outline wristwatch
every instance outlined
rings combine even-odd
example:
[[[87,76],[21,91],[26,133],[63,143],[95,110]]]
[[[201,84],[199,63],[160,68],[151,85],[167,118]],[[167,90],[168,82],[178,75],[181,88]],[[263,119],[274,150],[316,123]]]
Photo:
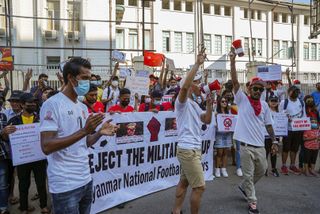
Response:
[[[279,142],[277,141],[273,141],[272,144],[280,145],[279,144]]]

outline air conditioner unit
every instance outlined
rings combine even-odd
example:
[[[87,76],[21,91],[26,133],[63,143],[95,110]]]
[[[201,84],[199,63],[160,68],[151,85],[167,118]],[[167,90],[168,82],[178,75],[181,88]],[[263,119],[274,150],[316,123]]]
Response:
[[[56,40],[57,38],[57,31],[55,30],[45,30],[44,35],[45,38],[49,40]]]
[[[5,28],[0,28],[0,38],[4,38],[6,36],[6,32]]]
[[[69,32],[67,32],[67,36],[68,40],[70,40],[74,39],[75,41],[79,41],[80,37],[79,36],[79,31],[73,31],[75,32],[71,31]]]

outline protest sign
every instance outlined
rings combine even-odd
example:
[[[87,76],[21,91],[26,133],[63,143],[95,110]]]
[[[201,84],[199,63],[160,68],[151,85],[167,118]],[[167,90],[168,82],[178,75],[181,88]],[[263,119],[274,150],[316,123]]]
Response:
[[[217,119],[218,131],[221,132],[233,132],[235,128],[237,120],[237,115],[227,114],[219,114],[217,115]]]
[[[164,102],[172,102],[173,95],[165,95],[163,96],[161,101]]]
[[[180,165],[176,157],[177,151],[177,126],[174,112],[160,112],[157,114],[147,112],[139,113],[126,113],[119,115],[112,115],[113,119],[113,123],[118,124],[120,128],[114,137],[103,137],[90,149],[89,160],[90,171],[93,178],[93,197],[91,209],[91,213],[97,213],[128,201],[162,190],[175,186],[179,181],[181,170]],[[213,157],[214,123],[202,126],[202,163],[205,179],[208,180],[213,180]]]
[[[275,81],[282,80],[282,76],[281,65],[271,65],[269,66],[258,66],[257,69],[257,76],[261,78],[262,80],[267,81]]]
[[[175,71],[175,67],[174,62],[172,59],[168,58],[166,58],[166,63],[168,66],[168,70],[171,71]]]
[[[0,48],[0,71],[12,71],[14,69],[13,62],[13,57],[11,51],[11,49],[9,48]]]
[[[307,118],[296,118],[292,119],[290,125],[291,123],[291,130],[294,131],[301,131],[310,130],[311,128],[310,118],[306,117]]]
[[[288,118],[286,114],[282,113],[274,113],[272,114],[273,120],[273,129],[276,136],[287,136],[288,134]],[[264,127],[265,135],[265,136],[269,136],[269,135]]]
[[[27,163],[29,163],[41,160],[46,159],[46,157],[43,153],[41,149],[40,142],[40,136],[39,123],[32,123],[34,124],[20,125],[16,126],[17,130],[15,133],[9,135],[12,154],[14,154],[12,157],[13,165],[15,166]]]
[[[147,70],[137,70],[136,73],[136,77],[149,77],[149,73],[151,73]]]
[[[126,62],[126,54],[122,52],[115,50],[113,51],[112,52],[112,60],[118,62],[122,62],[122,63]]]
[[[139,77],[135,76],[135,77],[132,76],[128,76],[126,80],[126,87],[130,89],[130,90],[133,95],[137,93],[139,96],[144,95],[148,95],[149,93],[149,78],[147,77]]]
[[[120,70],[120,77],[124,78],[128,76],[131,76],[132,72],[133,72],[132,69],[128,68],[122,68],[118,69]]]

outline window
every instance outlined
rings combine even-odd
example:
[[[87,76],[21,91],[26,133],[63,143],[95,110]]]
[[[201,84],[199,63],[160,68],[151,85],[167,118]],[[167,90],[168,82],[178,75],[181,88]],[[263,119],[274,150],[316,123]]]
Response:
[[[214,14],[217,15],[221,15],[221,6],[219,5],[214,5]]]
[[[288,49],[288,58],[293,58],[293,54],[295,54],[296,57],[297,55],[297,43],[295,42],[293,43],[294,45],[294,47],[292,46],[292,42],[290,42],[290,47]]]
[[[185,4],[185,11],[189,12],[193,12],[193,2],[191,1],[186,1]]]
[[[181,0],[174,0],[174,10],[181,11],[182,10],[181,5]]]
[[[257,12],[257,20],[262,20],[262,13],[259,9]]]
[[[304,16],[304,25],[309,25],[309,16]]]
[[[151,46],[151,31],[149,30],[145,30],[144,33],[145,31],[144,40],[145,49],[149,50]]]
[[[47,21],[48,26],[48,30],[58,30],[60,29],[60,25],[59,20],[54,20],[54,18],[60,18],[60,2],[58,1],[48,1],[47,4],[48,9],[47,10],[48,15],[47,13],[49,19]]]
[[[137,49],[138,47],[138,34],[137,30],[133,29],[130,29],[129,32],[129,49]]]
[[[146,0],[145,2],[144,0],[144,7],[150,7],[150,1]]]
[[[304,58],[305,60],[309,60],[309,44],[308,43],[304,43]]]
[[[128,3],[129,6],[137,6],[138,4],[137,0],[129,0]]]
[[[68,11],[67,9],[68,15],[68,19],[74,19],[74,21],[72,20],[68,21],[68,31],[80,31],[80,2],[76,2],[75,1],[71,2],[68,2]]]
[[[263,49],[262,39],[258,39],[257,42],[257,46],[256,55],[262,57],[263,55],[262,49]]]
[[[116,5],[124,5],[124,0],[116,0]]]
[[[162,48],[164,52],[169,52],[170,50],[170,32],[166,31],[163,31],[162,44]]]
[[[283,13],[282,16],[282,23],[288,23],[288,15]]]
[[[308,73],[304,73],[303,76],[303,80],[306,81],[308,80]]]
[[[207,51],[207,53],[211,53],[211,35],[209,34],[204,34],[204,45]]]
[[[175,45],[175,52],[177,52],[181,53],[182,51],[182,33],[180,32],[176,32],[174,33]]]
[[[231,7],[225,6],[224,9],[224,15],[227,16],[231,16]]]
[[[252,42],[252,53],[255,57],[256,55],[256,40],[254,37],[251,42]]]
[[[244,38],[244,51],[245,55],[249,55],[249,38],[245,37],[247,38]]]
[[[320,44],[318,44],[318,58],[320,61]]]
[[[311,73],[311,80],[315,81],[317,78],[317,74],[315,73]]]
[[[187,33],[186,36],[186,46],[187,44],[186,48],[186,52],[189,53],[193,53],[194,51],[194,38],[193,33]]]
[[[4,0],[0,0],[0,13],[5,14],[5,7]],[[5,28],[5,24],[6,26],[5,22],[6,18],[5,20],[5,16],[1,16],[0,19],[0,27]]]
[[[284,59],[288,59],[289,58],[288,55],[289,57],[288,50],[288,42],[286,41],[282,41],[282,58]]]
[[[211,12],[211,5],[208,3],[203,3],[203,13],[208,14],[212,13]]]
[[[215,35],[215,41],[214,54],[217,55],[221,55],[222,53],[222,36],[220,35]]]
[[[170,7],[170,0],[162,0],[162,9],[168,9],[169,11]]]
[[[251,10],[251,19],[256,19],[255,12],[255,10]]]
[[[229,53],[232,43],[232,36],[226,36],[225,39],[225,52],[228,53]]]
[[[291,22],[295,23],[296,25],[297,21],[297,15],[293,15],[292,17],[291,15]]]
[[[280,44],[279,40],[274,40],[273,43],[273,57],[277,59],[280,58]]]
[[[317,44],[313,43],[311,45],[311,60],[316,60],[317,56]]]
[[[246,18],[247,20],[248,16],[248,9],[245,8],[244,11],[244,18]]]
[[[47,56],[47,69],[59,69],[60,60],[60,56]]]
[[[116,29],[116,48],[119,49],[124,49],[124,30],[122,29]]]
[[[275,22],[279,22],[279,14],[278,13],[274,13],[273,16],[273,21]]]

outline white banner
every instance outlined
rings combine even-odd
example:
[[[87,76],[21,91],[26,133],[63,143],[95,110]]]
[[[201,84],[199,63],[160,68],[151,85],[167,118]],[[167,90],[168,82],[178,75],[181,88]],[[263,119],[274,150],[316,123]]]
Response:
[[[292,119],[290,125],[291,123],[291,130],[294,131],[301,131],[310,130],[311,128],[310,118],[308,117],[304,118],[296,118]]]
[[[286,114],[284,113],[272,113],[273,121],[273,129],[276,136],[287,136],[288,134],[288,118]],[[269,136],[269,135],[266,130],[267,129],[263,129],[265,130],[265,136]]]
[[[13,165],[15,166],[27,163],[29,163],[41,160],[46,159],[46,157],[42,151],[41,149],[40,142],[40,136],[39,123],[32,123],[34,124],[20,125],[16,126],[17,130],[15,133],[9,135],[11,150],[13,155],[12,156]]]
[[[138,93],[139,96],[144,95],[148,95],[149,93],[149,78],[147,77],[128,76],[126,80],[126,85],[125,87],[130,89],[131,93],[131,94],[135,95],[134,94]]]
[[[217,114],[217,119],[218,131],[221,132],[232,132],[234,131],[237,120],[237,115],[227,114]]]
[[[281,65],[272,65],[268,66],[258,66],[257,69],[258,70],[257,75],[259,77],[263,80],[266,81],[273,81],[282,80],[282,76]]]
[[[160,112],[157,114],[149,113],[124,113],[120,115],[113,115],[113,123],[119,124],[120,128],[115,137],[102,137],[94,146],[90,151],[89,160],[90,170],[93,177],[93,197],[91,213],[97,213],[115,206],[124,202],[128,201],[162,190],[175,186],[179,180],[181,168],[176,156],[177,136],[177,132],[176,121],[174,112]],[[202,151],[203,155],[202,164],[204,170],[205,180],[213,180],[213,154],[214,122],[210,125],[204,125],[201,127],[202,131]],[[174,194],[171,199],[174,200]]]

